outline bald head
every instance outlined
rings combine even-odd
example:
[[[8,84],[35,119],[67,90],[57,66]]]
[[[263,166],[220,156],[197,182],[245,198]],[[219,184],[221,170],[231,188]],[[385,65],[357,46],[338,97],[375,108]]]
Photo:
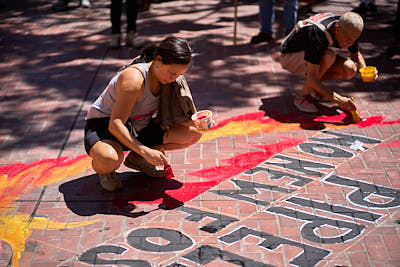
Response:
[[[340,18],[338,22],[339,26],[345,29],[353,32],[357,32],[361,33],[363,30],[364,25],[362,17],[358,14],[353,12],[345,12]]]

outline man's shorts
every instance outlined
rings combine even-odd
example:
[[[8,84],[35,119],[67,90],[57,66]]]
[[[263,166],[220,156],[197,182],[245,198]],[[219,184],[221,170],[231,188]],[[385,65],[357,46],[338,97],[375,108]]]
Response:
[[[109,122],[110,118],[109,117],[105,118],[100,118],[88,119],[86,122],[84,139],[84,143],[85,149],[88,155],[90,155],[90,150],[98,141],[107,140],[111,140],[115,141],[121,145],[124,151],[130,151],[130,149],[124,145],[108,130]],[[152,119],[148,125],[140,131],[139,130],[138,135],[136,138],[139,142],[148,147],[152,147],[163,144],[163,139],[165,131],[161,129],[160,125]],[[130,118],[125,125],[132,134],[132,123]]]
[[[295,75],[304,77],[306,72],[306,63],[304,59],[304,51],[298,51],[300,52],[288,53],[282,53],[281,52],[280,61],[282,68],[290,72]]]

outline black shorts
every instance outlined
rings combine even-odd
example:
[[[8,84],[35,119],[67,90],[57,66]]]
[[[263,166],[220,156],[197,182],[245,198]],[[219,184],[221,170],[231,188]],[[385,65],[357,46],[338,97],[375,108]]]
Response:
[[[84,143],[85,149],[88,155],[90,155],[90,150],[98,141],[107,140],[113,140],[120,144],[125,152],[131,150],[124,145],[108,130],[109,122],[110,118],[108,117],[106,118],[100,118],[88,119],[86,122],[84,138]],[[138,137],[135,138],[145,146],[152,147],[163,144],[163,138],[165,131],[161,129],[160,125],[152,119],[148,125],[140,131],[138,133]],[[132,131],[132,124],[130,118],[125,125],[131,133]]]

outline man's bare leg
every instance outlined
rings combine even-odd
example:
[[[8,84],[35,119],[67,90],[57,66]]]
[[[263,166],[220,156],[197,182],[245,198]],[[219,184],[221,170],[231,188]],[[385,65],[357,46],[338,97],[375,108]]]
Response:
[[[322,80],[323,77],[335,64],[337,56],[335,52],[330,49],[326,49],[320,61],[318,77]],[[302,95],[310,95],[313,90],[312,86],[308,85],[307,79],[307,77],[303,88]]]
[[[325,72],[323,76],[321,76],[321,81],[330,80],[347,80],[352,78],[357,72],[357,68],[355,63],[349,58],[345,58],[341,56],[337,55],[334,64]]]

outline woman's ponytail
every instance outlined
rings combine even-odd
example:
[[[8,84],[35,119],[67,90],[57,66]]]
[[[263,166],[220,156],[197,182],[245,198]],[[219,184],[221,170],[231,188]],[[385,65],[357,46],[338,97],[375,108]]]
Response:
[[[190,64],[192,59],[192,50],[189,45],[187,41],[181,38],[172,36],[169,36],[159,43],[153,43],[145,47],[141,50],[140,55],[136,57],[128,64],[119,69],[118,72],[119,72],[135,64],[142,63],[146,63],[150,62],[155,59],[157,55],[161,56],[163,64]]]

